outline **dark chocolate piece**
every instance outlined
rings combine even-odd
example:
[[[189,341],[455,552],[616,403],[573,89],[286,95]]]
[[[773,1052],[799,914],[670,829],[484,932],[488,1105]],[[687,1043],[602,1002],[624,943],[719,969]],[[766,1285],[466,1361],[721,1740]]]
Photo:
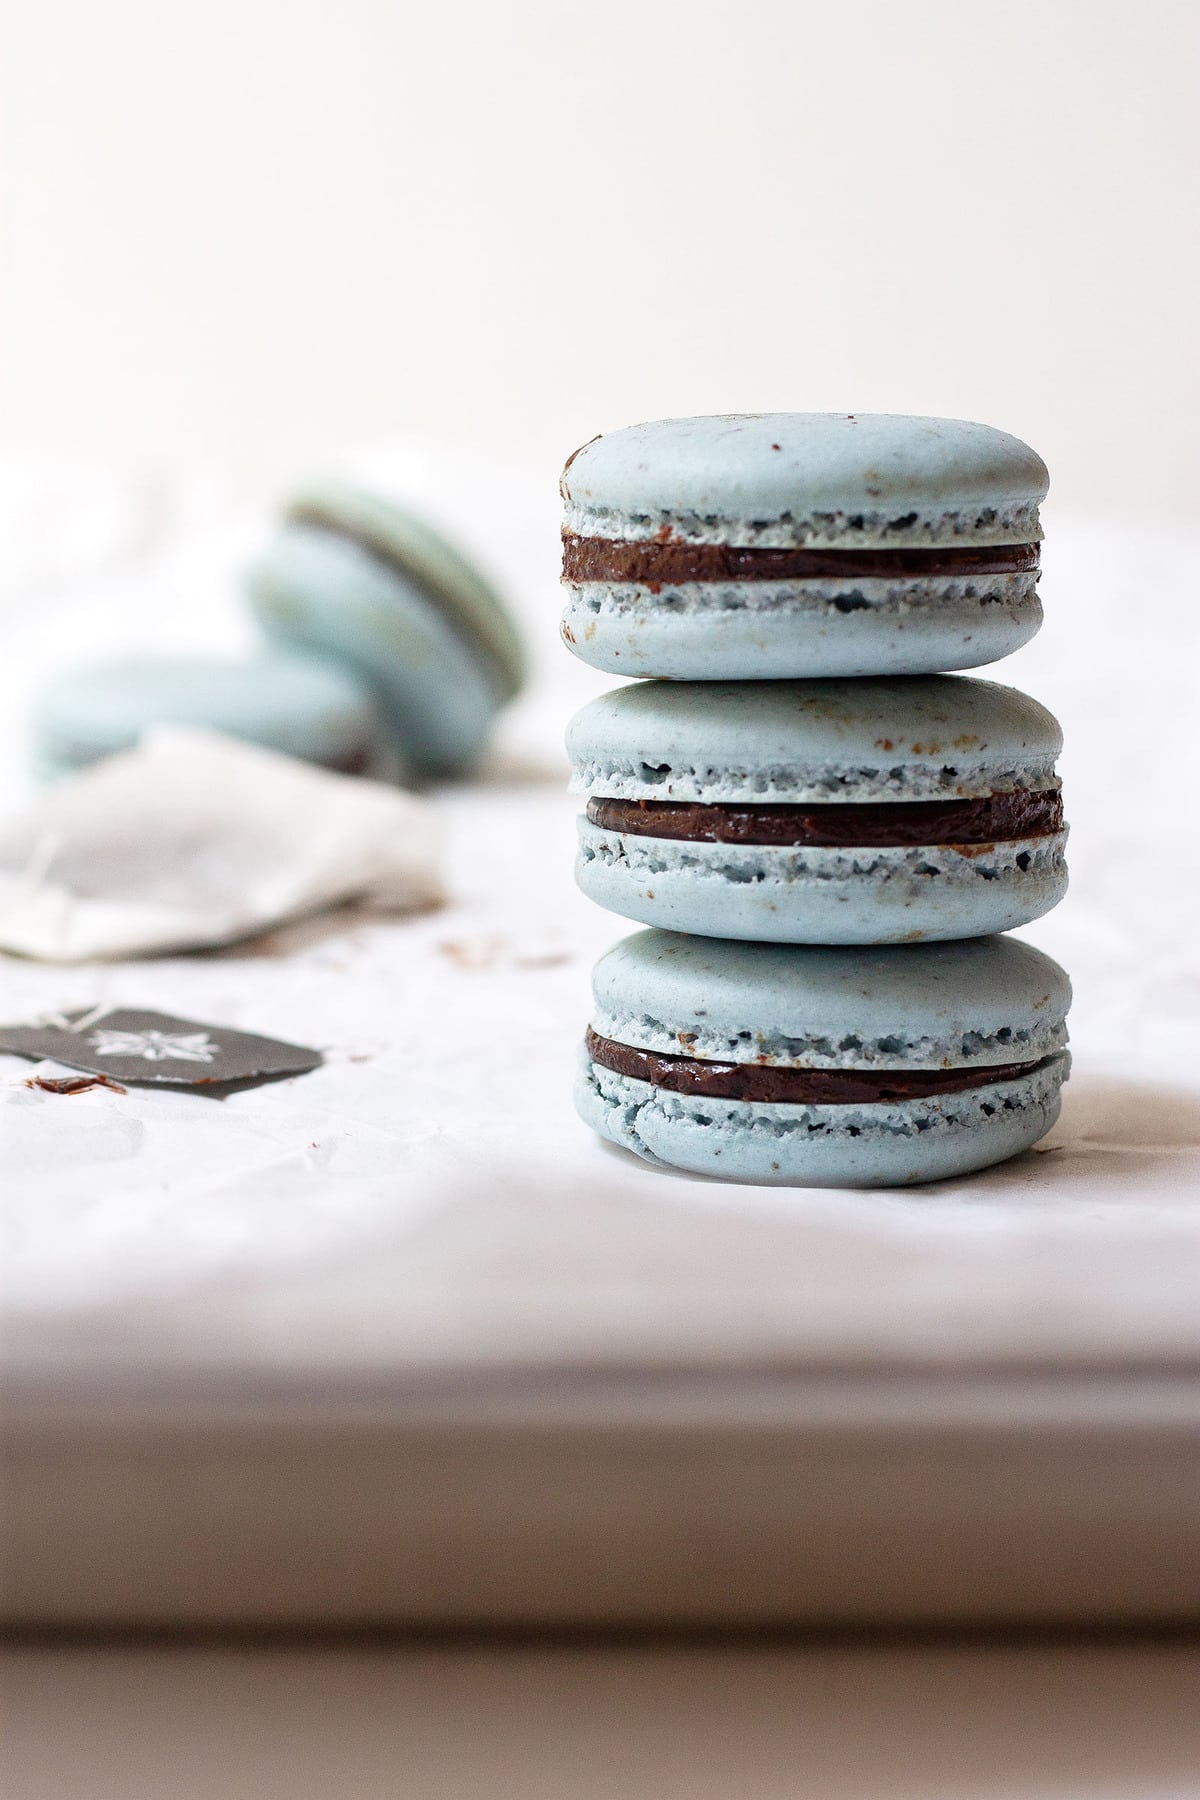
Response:
[[[309,1072],[323,1063],[320,1051],[273,1038],[148,1010],[100,1007],[87,1012],[51,1016],[32,1022],[0,1026],[0,1050],[36,1059],[49,1058],[95,1075],[134,1084],[158,1084],[209,1089],[254,1079],[266,1080]]]
[[[770,1103],[821,1104],[867,1104],[925,1097],[969,1090],[1017,1078],[1038,1068],[1039,1061],[938,1070],[804,1069],[724,1062],[643,1050],[603,1037],[589,1029],[584,1040],[590,1060],[616,1073],[676,1092],[715,1099]]]
[[[640,583],[653,587],[707,581],[757,581],[795,579],[966,577],[1028,572],[1040,569],[1038,544],[866,549],[767,548],[651,540],[620,540],[564,535],[563,580],[574,583],[593,581]]]
[[[617,832],[682,840],[768,846],[880,847],[973,846],[1056,834],[1064,828],[1061,793],[1054,789],[1001,792],[974,799],[919,802],[826,803],[811,805],[724,804],[595,798],[587,803],[587,817],[594,825]]]

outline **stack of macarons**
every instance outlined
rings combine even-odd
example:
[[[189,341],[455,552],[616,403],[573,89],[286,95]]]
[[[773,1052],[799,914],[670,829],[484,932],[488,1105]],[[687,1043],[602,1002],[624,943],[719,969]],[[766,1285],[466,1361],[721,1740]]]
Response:
[[[658,421],[593,439],[564,468],[564,640],[584,660],[613,674],[640,677],[583,707],[567,731],[574,789],[587,798],[579,826],[578,885],[605,908],[646,925],[599,962],[576,1105],[599,1134],[655,1162],[742,1181],[839,1186],[901,1185],[969,1172],[1027,1149],[1054,1123],[1069,1062],[1065,1047],[1070,985],[1058,964],[1026,944],[997,935],[1045,914],[1066,891],[1057,721],[1019,690],[955,673],[1009,654],[1038,630],[1039,507],[1049,484],[1042,460],[1015,438],[977,423],[897,416],[764,414]]]
[[[250,659],[147,655],[69,669],[45,690],[34,709],[34,767],[44,778],[65,774],[136,744],[148,728],[165,723],[207,727],[340,771],[392,778],[402,774],[433,776],[463,772],[482,750],[498,710],[520,689],[525,670],[520,640],[503,602],[474,564],[423,520],[383,496],[335,480],[310,484],[289,502],[277,532],[245,576],[249,605],[268,643]]]

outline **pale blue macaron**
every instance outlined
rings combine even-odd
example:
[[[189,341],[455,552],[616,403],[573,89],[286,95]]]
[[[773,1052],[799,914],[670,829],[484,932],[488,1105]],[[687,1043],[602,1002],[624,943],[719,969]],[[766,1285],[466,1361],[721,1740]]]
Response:
[[[631,683],[599,697],[576,714],[566,733],[574,790],[588,798],[579,826],[578,884],[597,904],[642,923],[715,937],[827,944],[902,943],[983,935],[1027,923],[1053,908],[1066,890],[1065,838],[1056,762],[1063,742],[1058,724],[1040,703],[1011,688],[961,675],[805,682]]]
[[[623,940],[601,959],[593,975],[594,1006],[576,1091],[578,1113],[603,1137],[655,1163],[743,1182],[841,1187],[897,1186],[963,1175],[1027,1150],[1055,1123],[1068,1067],[1066,1018],[1071,996],[1066,974],[1052,959],[1013,938],[993,937],[904,948],[842,949],[728,942],[645,930]]]
[[[141,657],[80,666],[67,670],[42,692],[31,717],[35,770],[46,779],[68,774],[116,752],[132,748],[149,728],[169,724],[207,728],[345,773],[391,773],[391,753],[381,735],[377,711],[369,692],[352,671],[281,650],[243,659],[200,656]]]
[[[566,644],[586,662],[618,675],[720,680],[932,673],[981,666],[1015,651],[1038,630],[1039,506],[1049,487],[1046,468],[1035,452],[1015,437],[982,424],[932,418],[859,414],[751,414],[677,419],[637,425],[595,438],[575,453],[562,473]]]
[[[422,520],[379,495],[330,481],[313,485],[294,498],[274,539],[247,574],[249,599],[260,624],[275,639],[320,653],[353,668],[377,694],[386,723],[411,765],[428,772],[459,771],[483,750],[498,710],[518,692],[524,677],[524,658],[518,633],[501,599],[477,568]]]

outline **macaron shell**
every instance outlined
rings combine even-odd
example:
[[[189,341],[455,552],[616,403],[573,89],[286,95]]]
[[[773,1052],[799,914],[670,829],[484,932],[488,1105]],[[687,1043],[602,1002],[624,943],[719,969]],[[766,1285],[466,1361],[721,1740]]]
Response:
[[[44,691],[35,706],[32,723],[35,762],[46,778],[73,772],[105,756],[133,747],[150,727],[162,724],[187,725],[214,730],[334,769],[354,770],[372,768],[380,750],[379,718],[368,688],[349,670],[288,651],[239,660],[198,656],[144,657],[85,665],[67,670]]]
[[[943,675],[859,681],[640,683],[614,689],[581,708],[568,725],[566,744],[573,766],[572,791],[610,798],[687,801],[768,803],[909,800],[977,796],[1015,788],[1056,786],[1055,764],[1062,747],[1062,731],[1050,712],[1017,689],[973,678]]]
[[[734,939],[807,944],[902,944],[988,935],[1027,924],[1052,909],[1066,893],[1065,833],[980,846],[864,849],[789,848],[691,842],[609,831],[580,818],[576,884],[592,901],[626,918],[673,931]]]
[[[250,602],[260,625],[274,639],[334,658],[357,672],[377,694],[385,721],[414,767],[430,772],[463,768],[483,749],[501,699],[483,663],[434,602],[391,567],[348,538],[300,522],[285,525],[246,577]]]
[[[593,582],[567,586],[561,631],[566,646],[586,664],[616,675],[702,681],[925,674],[983,666],[1012,653],[1035,636],[1043,620],[1036,571],[964,580],[695,583],[664,587],[653,593],[641,585]]]
[[[290,499],[287,519],[343,533],[390,565],[416,590],[445,611],[449,622],[477,646],[486,659],[500,700],[512,699],[526,678],[525,654],[519,635],[500,597],[477,568],[427,523],[382,495],[334,480],[313,481]]]
[[[1005,1082],[929,1099],[858,1106],[798,1106],[722,1101],[676,1094],[585,1061],[574,1092],[579,1117],[602,1137],[649,1160],[700,1175],[756,1184],[852,1188],[907,1186],[969,1174],[1027,1150],[1049,1130],[1058,1116],[1069,1059],[1064,1053],[1032,1073]]]
[[[1072,988],[1064,970],[1050,956],[1013,937],[993,937],[920,946],[845,949],[728,941],[646,929],[622,938],[594,965],[592,1025],[600,1034],[641,1049],[759,1065],[846,1069],[941,1069],[1043,1059],[1064,1049]]]
[[[767,547],[875,547],[966,543],[974,547],[1039,541],[1038,507],[1049,485],[1043,460],[1020,440],[984,424],[935,418],[833,413],[723,415],[647,422],[600,436],[579,449],[564,468],[561,484],[569,533],[651,540],[666,533],[679,540]]]

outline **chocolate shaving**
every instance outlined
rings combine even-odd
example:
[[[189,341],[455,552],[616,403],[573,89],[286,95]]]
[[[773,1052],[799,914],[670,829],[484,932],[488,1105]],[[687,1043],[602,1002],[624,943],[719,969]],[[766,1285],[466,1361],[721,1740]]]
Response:
[[[85,1092],[98,1087],[102,1087],[123,1095],[127,1093],[128,1089],[104,1074],[94,1074],[63,1077],[50,1077],[38,1075],[27,1078],[24,1084],[27,1088],[41,1090],[51,1094],[71,1096]]]

